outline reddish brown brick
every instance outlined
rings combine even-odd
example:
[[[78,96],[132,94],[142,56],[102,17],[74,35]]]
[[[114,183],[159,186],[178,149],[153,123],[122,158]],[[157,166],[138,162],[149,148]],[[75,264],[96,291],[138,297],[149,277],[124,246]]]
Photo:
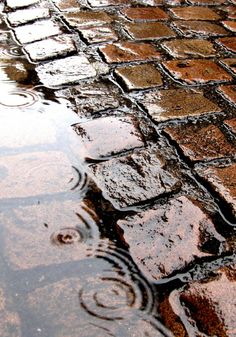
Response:
[[[197,6],[195,7],[191,6],[193,7],[180,7],[172,9],[170,9],[170,10],[174,17],[179,19],[182,20],[211,20],[211,21],[220,19],[220,17],[216,12],[209,8],[205,7],[201,7]]]
[[[234,21],[222,21],[223,25],[228,29],[233,32],[236,32],[236,22]]]
[[[160,58],[160,53],[150,44],[144,43],[122,42],[121,43],[111,44],[106,45],[100,48],[100,50],[108,63],[117,63],[133,61],[140,61],[144,60],[148,61],[155,60]]]
[[[234,73],[236,74],[236,58],[228,58],[226,59],[222,59],[220,62],[230,70]]]
[[[212,6],[221,5],[225,3],[225,0],[188,0],[188,2],[194,5],[205,5]]]
[[[75,28],[81,27],[84,26],[93,26],[104,25],[109,24],[112,20],[112,18],[107,14],[108,13],[102,12],[81,11],[77,12],[69,13],[64,14],[64,16],[69,25]]]
[[[188,198],[183,196],[176,199],[171,199],[167,202],[154,208],[141,212],[136,215],[127,217],[123,220],[118,221],[118,226],[120,226],[123,233],[122,237],[129,246],[129,251],[133,259],[145,276],[152,281],[169,276],[174,272],[180,271],[196,259],[211,254],[202,251],[203,242],[207,242],[212,235],[220,244],[225,240],[215,231],[213,223],[203,211]]]
[[[236,6],[228,6],[223,8],[224,10],[225,12],[226,10],[227,16],[230,20],[231,19],[236,19]]]
[[[176,35],[173,30],[172,30],[166,25],[162,23],[156,22],[158,23],[154,22],[145,23],[141,22],[142,23],[134,23],[126,24],[124,28],[125,28],[132,38],[136,40],[150,40],[164,38],[173,37]]]
[[[182,125],[184,126],[172,127],[167,127],[165,130],[169,135],[179,146],[183,152],[185,156],[189,158],[192,161],[196,161],[209,160],[226,157],[231,157],[236,155],[236,148],[228,142],[224,135],[217,126],[211,125],[204,127],[197,125]]]
[[[230,85],[224,86],[226,85],[221,85],[218,89],[219,93],[231,103],[236,104],[236,86],[234,85]]]
[[[235,53],[236,51],[236,37],[223,37],[225,38],[220,38],[218,41],[220,44],[228,50]]]
[[[204,97],[202,92],[198,90],[170,89],[172,90],[161,90],[143,94],[139,100],[144,106],[153,119],[158,122],[167,120],[174,119],[184,118],[190,116],[197,116],[208,113],[221,111],[221,109],[214,103]]]
[[[211,22],[205,21],[201,21],[199,24],[199,21],[173,21],[173,25],[185,36],[188,37],[195,36],[199,37],[199,34],[206,37],[217,36],[227,35],[228,33],[226,29],[219,25]]]
[[[224,123],[226,126],[227,127],[231,130],[230,131],[236,135],[236,118],[232,118],[234,119],[229,119],[224,121]]]
[[[161,86],[162,84],[162,80],[161,76],[159,72],[154,65],[150,64],[143,64],[139,65],[123,67],[120,67],[115,70],[115,74],[119,77],[121,78],[125,85],[128,90],[140,89],[144,89],[154,87]]]
[[[80,28],[79,30],[83,37],[87,42],[91,44],[94,43],[106,42],[111,41],[117,41],[118,39],[118,37],[114,30],[111,27],[107,26],[100,26],[96,27]]]
[[[197,171],[201,177],[209,183],[215,191],[219,194],[221,198],[229,204],[235,216],[236,216],[236,164],[232,164],[231,166],[223,167],[197,168]]]
[[[110,116],[108,117],[102,117],[94,119],[84,123],[77,124],[73,127],[77,133],[81,138],[84,148],[82,151],[84,157],[92,159],[98,159],[104,157],[110,156],[115,154],[138,147],[142,147],[144,145],[141,134],[137,127],[138,123],[134,118],[128,117],[119,117]],[[111,143],[111,138],[113,140]]]
[[[150,21],[167,20],[168,18],[168,16],[162,9],[153,7],[133,7],[135,8],[130,7],[121,11],[126,17],[134,21]]]
[[[173,61],[167,61],[162,63],[176,80],[180,80],[189,84],[205,84],[215,82],[220,82],[231,81],[232,77],[221,67],[214,62],[210,60],[194,60],[180,61],[177,60]]]
[[[162,43],[162,45],[167,51],[171,56],[179,58],[192,58],[207,57],[211,57],[215,56],[216,52],[214,48],[212,43],[208,41],[200,39],[178,39],[174,40],[168,41]]]
[[[57,6],[60,11],[75,11],[80,9],[80,5],[78,1],[76,0],[53,0],[54,4]]]

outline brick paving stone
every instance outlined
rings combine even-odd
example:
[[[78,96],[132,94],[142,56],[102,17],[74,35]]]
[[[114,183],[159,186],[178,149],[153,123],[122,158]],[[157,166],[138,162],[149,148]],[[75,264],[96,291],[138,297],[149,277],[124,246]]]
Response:
[[[99,234],[97,226],[98,218],[91,205],[68,200],[63,202],[55,201],[28,206],[22,206],[11,210],[11,213],[4,214],[0,215],[4,225],[4,230],[6,234],[4,240],[4,256],[10,268],[14,270],[25,270],[42,266],[46,266],[84,259],[88,254],[88,249],[92,241],[96,242],[99,238]]]
[[[78,11],[80,12],[66,13],[64,14],[64,18],[65,18],[69,25],[75,28],[86,26],[92,26],[105,25],[111,23],[112,19],[107,13],[103,12],[94,12]]]
[[[199,161],[216,159],[218,158],[231,157],[236,155],[236,148],[228,142],[224,135],[219,128],[213,125],[202,127],[198,125],[182,125],[184,126],[170,127],[165,128],[165,132],[176,142],[183,152],[185,156],[189,158],[192,161]]]
[[[234,85],[228,85],[226,86],[224,85],[220,86],[219,86],[218,90],[221,95],[225,98],[231,103],[236,104],[236,86]]]
[[[56,22],[52,20],[42,20],[38,21],[33,23],[34,24],[29,24],[17,27],[14,30],[17,40],[22,44],[33,42],[47,38],[53,36],[58,35],[63,33],[61,26]]]
[[[139,65],[123,67],[120,67],[115,70],[115,74],[120,78],[121,78],[123,82],[128,90],[145,89],[153,87],[161,86],[163,84],[160,72],[158,71],[154,65],[150,64],[143,64]]]
[[[172,37],[176,36],[176,35],[173,30],[172,30],[166,25],[162,23],[156,22],[147,22],[149,23],[143,22],[139,22],[141,23],[130,23],[125,25],[124,27],[132,38],[136,40],[150,40],[164,38]]]
[[[7,18],[11,26],[17,26],[30,22],[34,21],[38,19],[45,19],[50,17],[50,14],[49,9],[45,8],[42,8],[38,7],[40,8],[36,8],[20,10],[8,14]]]
[[[118,39],[118,37],[114,30],[111,27],[107,26],[100,26],[96,27],[80,28],[79,30],[83,37],[89,44],[96,43],[113,41],[117,41]]]
[[[25,153],[9,156],[4,156],[0,158],[1,183],[0,198],[22,198],[46,194],[51,194],[69,191],[70,187],[68,183],[74,174],[70,163],[66,156],[63,153],[55,151],[50,151],[46,152]]]
[[[169,276],[174,272],[180,271],[198,258],[206,256],[211,253],[204,251],[204,244],[214,238],[221,244],[225,241],[215,230],[213,223],[205,213],[187,197],[183,196],[176,199],[172,198],[166,203],[155,208],[140,212],[136,215],[127,217],[123,220],[119,220],[117,224],[122,230],[123,238],[128,245],[131,256],[139,268],[147,278],[152,281]]]
[[[162,47],[164,47],[171,56],[179,58],[189,58],[210,57],[214,57],[216,53],[216,51],[212,43],[208,41],[200,39],[175,39],[177,40],[166,41],[162,43]]]
[[[228,19],[236,19],[236,6],[228,6],[223,9],[226,11]]]
[[[230,70],[234,73],[236,74],[236,58],[228,58],[226,59],[222,59],[220,62]]]
[[[232,164],[231,166],[225,167],[211,167],[207,168],[203,167],[202,169],[201,167],[195,168],[200,176],[211,185],[214,190],[219,194],[221,198],[229,204],[232,209],[235,217],[236,215],[236,164]]]
[[[222,21],[222,22],[224,26],[225,27],[231,31],[234,32],[236,32],[236,22],[234,21]]]
[[[192,6],[190,7],[181,7],[170,9],[170,11],[173,15],[174,18],[177,18],[181,20],[210,20],[212,21],[221,19],[220,18],[220,17],[216,12],[209,8],[196,6],[197,7]]]
[[[163,62],[163,64],[171,74],[176,80],[180,80],[186,83],[191,85],[198,84],[206,84],[210,83],[219,82],[231,81],[232,77],[221,67],[214,62],[210,60],[204,60],[192,60],[182,61],[176,60]]]
[[[202,22],[196,21],[173,21],[174,26],[186,37],[197,36],[202,36],[206,37],[217,36],[228,35],[228,31],[218,24],[206,21],[200,21]]]
[[[71,93],[73,96],[77,109],[77,114],[84,116],[97,113],[97,112],[109,109],[114,109],[118,108],[121,103],[121,97],[118,88],[113,85],[109,82],[104,82],[98,81],[100,82],[95,82],[91,84],[81,84],[72,88]]]
[[[236,37],[223,37],[225,38],[220,38],[218,41],[220,44],[228,50],[234,53],[236,53]]]
[[[24,49],[30,57],[31,60],[36,62],[52,58],[58,56],[64,56],[70,53],[76,52],[76,49],[74,41],[69,35],[60,35],[51,38],[45,39],[41,41],[28,44],[24,47]]]
[[[120,117],[110,116],[108,117],[102,117],[82,123],[74,125],[74,129],[79,136],[81,140],[83,145],[83,149],[81,149],[81,156],[91,159],[99,159],[120,153],[125,151],[144,146],[143,138],[138,128],[138,123],[136,119],[129,117]],[[111,138],[113,140],[111,143]]]
[[[110,199],[114,206],[121,208],[141,203],[146,201],[178,190],[180,186],[180,182],[171,174],[166,169],[166,163],[162,157],[158,149],[154,148],[140,150],[130,155],[118,158],[112,159],[106,162],[100,164],[94,165],[90,168],[93,176],[98,186],[103,192],[105,197]],[[156,189],[152,189],[154,185]]]
[[[73,56],[62,59],[60,59],[43,64],[36,67],[37,72],[41,82],[45,85],[51,87],[59,86],[66,84],[75,83],[82,79],[94,77],[96,76],[96,72],[93,66],[89,63],[88,59],[84,56],[79,55],[77,56]]]
[[[162,9],[153,7],[134,7],[132,8],[127,8],[122,10],[121,13],[127,17],[129,19],[135,21],[151,21],[166,20],[168,19],[168,15]]]
[[[180,323],[186,330],[188,336],[215,336],[222,337],[226,336],[233,337],[235,336],[235,327],[236,303],[235,299],[236,291],[236,278],[235,265],[231,265],[220,269],[213,274],[211,278],[201,281],[192,282],[180,290],[178,291],[174,291],[170,294],[168,303],[166,303],[166,312],[170,315],[165,319],[169,321],[169,327],[174,327],[175,325],[174,318],[178,315]],[[179,334],[180,337],[187,336],[182,329],[182,334]]]
[[[63,12],[66,11],[76,11],[80,9],[80,3],[76,0],[53,0],[53,1],[55,5],[59,10]]]
[[[104,56],[106,61],[109,63],[118,63],[134,61],[150,61],[155,60],[160,58],[160,53],[150,44],[145,43],[141,43],[125,42],[127,41],[119,43],[106,45],[100,48],[100,50]]]
[[[125,4],[129,5],[129,1],[127,0],[88,0],[89,3],[91,7],[103,7],[110,6],[127,5]]]
[[[19,3],[19,0],[7,0],[6,3],[7,6],[13,9],[19,9],[17,8],[27,7],[31,5],[35,4],[39,2],[39,0],[21,0]]]
[[[225,0],[188,0],[189,3],[195,5],[203,5],[212,6],[223,5],[225,2]]]
[[[204,97],[202,92],[198,90],[171,89],[169,90],[161,90],[143,94],[140,103],[146,108],[148,112],[154,120],[158,122],[163,121],[201,115],[206,113],[217,112],[222,110],[214,103]]]
[[[229,119],[224,121],[224,125],[230,129],[230,131],[236,135],[236,118],[232,118],[234,119]]]

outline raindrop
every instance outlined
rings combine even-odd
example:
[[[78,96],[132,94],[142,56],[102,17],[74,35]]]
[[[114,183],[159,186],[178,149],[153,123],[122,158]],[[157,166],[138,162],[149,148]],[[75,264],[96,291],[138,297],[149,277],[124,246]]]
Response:
[[[80,190],[80,191],[84,190],[88,183],[88,177],[86,173],[82,172],[77,168],[74,166],[72,166],[72,167],[75,172],[77,176],[76,178],[76,182],[74,184],[71,188],[72,191],[76,190]],[[73,177],[70,182],[74,181]]]
[[[30,106],[37,102],[39,98],[37,94],[31,91],[27,90],[11,90],[13,91],[3,92],[0,95],[0,104],[6,107],[14,108],[17,107],[25,107]]]
[[[1,54],[5,56],[12,57],[10,58],[15,57],[21,57],[22,55],[22,53],[21,48],[20,48],[16,46],[12,46],[8,48],[7,47],[1,51]]]
[[[83,232],[82,230],[78,228],[69,227],[67,228],[63,228],[58,231],[54,232],[51,236],[51,242],[56,245],[68,245],[77,243],[83,241]]]

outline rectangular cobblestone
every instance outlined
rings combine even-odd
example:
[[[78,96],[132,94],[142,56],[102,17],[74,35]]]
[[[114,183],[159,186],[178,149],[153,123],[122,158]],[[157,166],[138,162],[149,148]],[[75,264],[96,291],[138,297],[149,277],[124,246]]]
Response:
[[[121,11],[121,13],[127,17],[129,19],[133,21],[153,21],[166,20],[168,19],[168,15],[162,9],[153,7],[129,7],[131,8],[126,8]]]
[[[17,26],[30,22],[34,21],[38,19],[45,19],[50,17],[50,14],[49,9],[45,8],[42,8],[38,7],[40,8],[35,8],[20,10],[8,14],[7,19],[11,26]]]
[[[81,11],[73,13],[68,13],[64,14],[64,18],[65,18],[69,25],[75,28],[86,26],[92,26],[105,25],[111,23],[112,19],[107,13],[103,12],[92,12]]]
[[[231,103],[236,104],[236,86],[234,85],[220,85],[218,89],[219,93],[228,101]]]
[[[176,80],[180,80],[186,83],[191,85],[198,84],[203,84],[232,81],[231,75],[213,61],[209,60],[196,60],[192,59],[192,60],[181,61],[177,60],[163,62],[163,64],[171,74]]]
[[[201,21],[199,24],[199,21],[173,21],[173,25],[186,37],[199,36],[199,34],[205,37],[228,35],[228,33],[226,29],[219,25],[218,24],[207,21]]]
[[[232,157],[236,155],[236,149],[233,145],[229,143],[224,135],[221,130],[217,127],[213,125],[202,127],[196,124],[197,125],[186,125],[174,127],[169,127],[165,128],[165,132],[176,142],[183,152],[185,156],[189,158],[192,161],[201,161],[227,157]]]
[[[236,31],[236,23],[235,21],[231,21],[227,20],[226,21],[222,21],[222,23],[224,26],[226,28],[231,31],[235,33]]]
[[[220,16],[213,10],[209,8],[205,7],[195,6],[197,7],[192,6],[190,7],[181,7],[170,9],[170,11],[173,15],[173,17],[182,20],[208,20],[212,21],[221,19],[220,18]]]
[[[222,46],[228,50],[234,53],[236,53],[236,37],[223,37],[225,38],[220,38],[218,41],[220,44]]]
[[[214,57],[216,53],[216,51],[212,43],[208,41],[200,39],[175,39],[177,40],[166,41],[162,43],[162,47],[173,57],[180,58],[197,58]]]
[[[13,9],[16,9],[30,6],[31,5],[35,4],[39,2],[39,0],[21,0],[19,3],[19,0],[7,0],[6,2],[7,6]]]
[[[165,161],[159,152],[155,147],[150,149],[140,150],[130,155],[113,159],[103,163],[91,166],[91,172],[98,186],[103,192],[105,197],[109,199],[116,207],[121,208],[145,202],[151,199],[156,198],[175,191],[179,189],[181,182],[165,169],[166,165]]]
[[[141,23],[132,23],[126,24],[124,28],[125,28],[131,37],[136,40],[149,40],[173,37],[176,35],[173,30],[171,30],[168,26],[163,23],[157,22],[147,22],[149,23],[143,22],[139,22]]]
[[[146,108],[148,112],[154,120],[158,122],[163,121],[188,117],[195,116],[199,116],[206,113],[217,112],[222,110],[214,103],[204,97],[202,92],[198,90],[172,89],[167,90],[161,90],[143,94],[139,100],[142,105]]]
[[[84,28],[80,28],[79,31],[82,35],[85,40],[90,44],[95,43],[107,42],[112,41],[117,41],[118,39],[118,37],[114,30],[111,27],[107,26],[100,26],[98,27],[92,27]]]
[[[53,1],[55,5],[59,10],[63,12],[70,11],[76,11],[80,10],[80,5],[78,1],[76,0],[53,0]]]
[[[169,276],[174,272],[179,272],[193,262],[196,258],[200,258],[211,254],[210,250],[208,253],[203,249],[204,243],[209,240],[209,237],[215,237],[219,244],[223,244],[224,240],[215,230],[213,223],[207,215],[187,197],[183,196],[175,199],[173,198],[166,203],[139,213],[136,215],[127,217],[123,220],[119,220],[117,224],[122,230],[123,234],[123,238],[128,245],[131,256],[141,271],[149,280],[154,281]]]

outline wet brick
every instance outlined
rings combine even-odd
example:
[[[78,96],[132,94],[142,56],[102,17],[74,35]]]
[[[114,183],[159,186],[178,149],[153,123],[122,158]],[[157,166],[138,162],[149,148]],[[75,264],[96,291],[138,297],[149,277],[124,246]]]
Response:
[[[170,12],[172,12],[174,17],[179,19],[182,20],[211,20],[211,21],[220,19],[220,16],[215,12],[211,9],[206,7],[200,7],[196,6],[198,7],[180,7],[172,9],[170,9]]]
[[[150,21],[167,20],[168,18],[168,16],[162,9],[153,7],[134,7],[132,8],[128,8],[121,11],[123,15],[124,15],[129,19],[135,21]]]
[[[225,3],[225,0],[188,0],[189,3],[195,5],[203,5],[212,6],[221,5]]]
[[[235,327],[236,303],[235,299],[236,289],[236,277],[235,266],[231,265],[220,269],[211,276],[213,277],[197,282],[198,281],[192,282],[181,290],[172,292],[169,298],[169,307],[172,312],[178,313],[182,324],[185,328],[188,336],[201,336],[205,335],[222,337],[226,336],[233,337],[235,336]],[[186,336],[182,334],[178,336]]]
[[[109,15],[104,12],[87,12],[79,11],[81,12],[69,13],[64,14],[64,18],[65,18],[69,25],[75,28],[86,26],[95,26],[109,24],[112,20],[112,19]]]
[[[110,6],[125,5],[125,4],[129,5],[129,1],[125,0],[88,0],[89,3],[91,7],[103,7]]]
[[[225,37],[218,40],[218,42],[224,47],[228,50],[234,53],[236,53],[236,37]]]
[[[221,95],[231,103],[236,104],[236,86],[234,85],[226,85],[228,86],[223,85],[221,86],[219,86],[218,90]]]
[[[183,152],[185,156],[189,158],[192,161],[199,161],[216,159],[218,158],[231,157],[236,155],[236,151],[235,147],[228,142],[224,135],[218,127],[211,125],[204,127],[197,125],[182,125],[184,126],[172,127],[167,127],[165,130],[169,135],[179,146]]]
[[[216,53],[216,51],[212,43],[208,41],[200,39],[183,39],[179,40],[178,39],[174,40],[168,41],[162,43],[162,47],[164,47],[169,54],[173,57],[180,58],[189,58],[210,57],[214,57]]]
[[[233,32],[236,32],[236,22],[234,21],[222,21],[223,25],[228,29]]]
[[[232,118],[234,119],[229,119],[224,121],[224,125],[225,124],[227,128],[229,128],[232,133],[236,135],[236,118]]]
[[[31,8],[33,9],[28,9],[20,10],[8,14],[7,18],[11,26],[17,26],[30,22],[34,21],[38,19],[45,19],[50,17],[50,13],[48,9],[46,8]]]
[[[155,60],[160,58],[160,53],[150,44],[144,43],[122,42],[121,43],[111,44],[106,45],[100,48],[100,50],[104,56],[106,61],[109,63],[118,63],[134,61],[150,61]]]
[[[221,67],[214,62],[210,60],[193,60],[181,61],[176,60],[172,61],[167,61],[162,63],[176,80],[180,80],[186,83],[191,85],[196,84],[206,84],[210,83],[219,82],[231,81],[232,77]]]
[[[39,0],[21,0],[19,3],[19,0],[7,0],[6,2],[7,6],[8,6],[13,9],[16,9],[30,6],[31,5],[35,4],[39,2]]]
[[[236,6],[227,6],[229,7],[225,7],[224,9],[227,14],[228,19],[236,19]]]
[[[97,26],[99,27],[95,27],[83,28],[79,29],[79,30],[83,37],[89,44],[96,43],[113,41],[117,41],[118,39],[118,37],[114,30],[111,27],[107,26]]]
[[[15,28],[15,34],[18,41],[22,44],[33,42],[57,35],[62,34],[63,32],[60,25],[52,20],[42,20],[34,23],[25,25]]]
[[[155,208],[150,209],[118,221],[118,226],[120,226],[123,232],[123,238],[128,245],[131,256],[139,268],[149,280],[153,281],[169,276],[174,272],[180,271],[185,268],[197,258],[200,258],[211,254],[204,251],[203,247],[210,238],[215,238],[221,245],[225,240],[215,231],[213,223],[203,211],[189,199],[184,196],[175,199],[171,199],[166,203]]]
[[[226,59],[222,59],[220,62],[230,70],[234,73],[236,74],[236,58],[228,58]]]
[[[150,40],[164,38],[173,37],[176,35],[173,30],[171,30],[168,26],[163,23],[156,22],[152,22],[144,23],[146,22],[142,22],[138,23],[130,23],[125,25],[125,28],[131,37],[136,40]]]
[[[54,3],[59,10],[63,12],[69,11],[73,11],[73,12],[80,9],[80,5],[78,1],[76,0],[53,0]]]
[[[29,206],[22,206],[11,210],[12,213],[2,214],[2,219],[6,233],[4,241],[4,255],[10,268],[14,270],[25,270],[41,266],[46,266],[84,259],[89,253],[89,246],[92,242],[95,246],[99,236],[97,225],[98,219],[91,205],[68,200],[63,202],[55,201]]]
[[[221,109],[214,103],[204,97],[201,91],[196,90],[172,89],[170,90],[161,90],[143,94],[142,98],[140,98],[140,103],[146,108],[148,112],[154,120],[158,122],[163,121],[188,117],[193,116],[197,116],[208,113],[221,111]]]
[[[214,190],[219,194],[221,198],[229,204],[232,209],[235,217],[236,215],[236,164],[232,164],[231,166],[223,167],[214,167],[204,168],[206,167],[201,168],[201,167],[197,168],[197,171],[200,176],[211,185]]]
[[[98,159],[116,154],[125,151],[144,146],[143,138],[138,128],[138,124],[136,119],[129,117],[118,117],[111,116],[107,117],[102,117],[83,123],[76,124],[74,128],[81,140],[84,147],[82,151],[82,156],[91,159]],[[113,140],[111,143],[111,138]]]
[[[140,89],[144,89],[154,87],[161,86],[162,84],[162,79],[160,73],[153,64],[142,64],[140,65],[130,66],[124,67],[120,67],[115,70],[115,74],[122,79],[123,82],[128,90]]]
[[[75,83],[82,79],[88,78],[96,76],[96,72],[93,66],[89,62],[85,56],[80,55],[78,56],[73,56],[53,61],[37,66],[36,70],[40,79],[43,84],[47,86],[52,87],[58,86],[66,84]]]
[[[59,152],[47,151],[49,152],[40,152],[20,154],[9,156],[1,157],[0,162],[0,171],[2,172],[0,184],[1,184],[0,195],[0,199],[5,198],[23,198],[45,194],[50,194],[64,192],[71,188],[68,183],[73,176],[73,172],[69,161],[63,153]]]
[[[205,37],[228,35],[228,33],[226,29],[219,25],[211,22],[205,21],[200,21],[202,22],[196,21],[173,21],[174,26],[185,36],[188,37],[201,35]]]
[[[110,199],[115,206],[120,208],[130,206],[144,202],[151,199],[156,198],[175,191],[179,189],[181,183],[166,170],[166,163],[162,157],[158,149],[156,147],[137,151],[130,155],[110,160],[110,161],[95,165],[91,167],[91,171],[99,188],[101,189],[105,197]],[[156,189],[152,189],[154,185]]]

